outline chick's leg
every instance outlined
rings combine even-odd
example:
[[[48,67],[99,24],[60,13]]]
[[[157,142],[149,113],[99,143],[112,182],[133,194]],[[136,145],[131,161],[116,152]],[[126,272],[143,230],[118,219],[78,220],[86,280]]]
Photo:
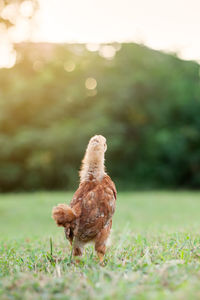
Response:
[[[73,246],[73,255],[76,256],[82,256],[83,252],[83,250],[84,244],[81,242],[76,238],[75,238]]]
[[[97,253],[100,263],[103,263],[103,259],[106,251],[106,242],[109,236],[112,224],[112,220],[111,220],[108,225],[105,226],[99,233],[96,237],[95,242],[95,249],[97,252]]]

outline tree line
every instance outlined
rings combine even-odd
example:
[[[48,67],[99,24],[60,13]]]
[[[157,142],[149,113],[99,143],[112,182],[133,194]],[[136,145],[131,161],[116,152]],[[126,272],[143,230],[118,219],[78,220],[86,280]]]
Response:
[[[178,188],[200,188],[200,88],[199,65],[191,61],[187,62],[180,59],[173,54],[167,54],[152,50],[142,45],[132,44],[120,44],[101,45],[97,51],[89,51],[85,45],[72,44],[68,45],[36,44],[27,43],[16,45],[17,53],[17,63],[12,69],[0,69],[0,188],[1,192],[22,190],[61,189],[74,189],[78,183],[78,170],[89,138],[95,134],[103,134],[107,139],[108,149],[106,155],[106,166],[108,172],[113,178],[120,189]]]

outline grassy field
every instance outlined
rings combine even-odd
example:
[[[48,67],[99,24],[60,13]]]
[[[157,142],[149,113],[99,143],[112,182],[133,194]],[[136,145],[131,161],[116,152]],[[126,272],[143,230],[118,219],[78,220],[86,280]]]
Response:
[[[68,193],[44,193],[0,195],[0,299],[64,299],[173,299],[200,299],[200,192],[150,192],[120,193],[118,197],[117,208],[113,223],[113,230],[111,236],[111,241],[105,259],[105,267],[100,267],[96,260],[92,245],[88,245],[83,258],[79,264],[69,263],[70,248],[64,237],[62,229],[56,227],[51,217],[51,208],[56,204],[70,201],[72,194]],[[53,242],[53,255],[56,259],[51,262],[50,247],[50,236]]]

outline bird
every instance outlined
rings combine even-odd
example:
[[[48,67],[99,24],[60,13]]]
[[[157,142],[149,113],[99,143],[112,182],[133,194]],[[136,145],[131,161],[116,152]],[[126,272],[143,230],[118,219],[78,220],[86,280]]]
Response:
[[[52,216],[58,226],[64,227],[65,235],[72,246],[72,255],[76,257],[78,256],[82,256],[85,245],[90,242],[93,242],[100,263],[103,264],[104,258],[106,251],[106,243],[110,234],[112,223],[112,218],[115,211],[117,194],[116,188],[114,183],[106,172],[104,163],[105,159],[105,153],[107,149],[106,138],[101,135],[95,135],[89,140],[84,157],[82,161],[82,165],[79,173],[80,177],[80,181],[79,186],[74,195],[69,205],[65,204],[59,204],[52,209]]]

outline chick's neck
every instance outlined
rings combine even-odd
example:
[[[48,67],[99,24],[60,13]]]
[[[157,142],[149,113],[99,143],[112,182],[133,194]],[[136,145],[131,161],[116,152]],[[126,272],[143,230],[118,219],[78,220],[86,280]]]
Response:
[[[86,151],[85,158],[84,156],[82,167],[80,174],[80,176],[81,182],[86,181],[92,180],[95,181],[101,181],[105,174],[104,157],[104,152],[99,152],[97,153]]]

